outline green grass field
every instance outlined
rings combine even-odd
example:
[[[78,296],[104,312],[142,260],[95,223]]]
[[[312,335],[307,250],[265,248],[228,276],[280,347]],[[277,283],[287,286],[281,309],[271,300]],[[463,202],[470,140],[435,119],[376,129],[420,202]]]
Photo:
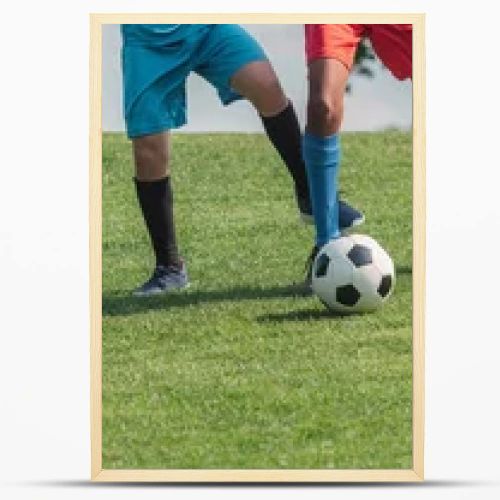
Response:
[[[130,144],[122,134],[105,134],[103,142],[103,468],[411,468],[412,443],[412,377],[411,322],[412,315],[411,134],[392,132],[344,134],[341,185],[346,199],[366,212],[367,222],[359,231],[376,238],[395,260],[397,280],[395,293],[382,309],[373,314],[344,317],[332,316],[315,297],[295,295],[290,285],[303,279],[304,263],[313,241],[313,228],[300,225],[287,172],[263,135],[223,134],[177,135],[173,137],[173,174],[178,239],[193,284],[188,290],[150,299],[133,299],[129,292],[149,276],[154,260],[135,197]]]

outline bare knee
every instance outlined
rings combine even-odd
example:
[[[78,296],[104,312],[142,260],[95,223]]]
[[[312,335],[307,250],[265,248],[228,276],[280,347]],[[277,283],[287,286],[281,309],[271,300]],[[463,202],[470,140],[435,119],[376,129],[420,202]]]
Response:
[[[136,172],[136,176],[139,180],[150,181],[158,180],[170,174],[169,167],[169,162],[168,139],[166,134],[155,134],[133,139],[133,146]]]
[[[138,139],[134,139],[134,153],[136,162],[141,165],[156,164],[165,164],[168,160],[168,155],[165,147],[156,140],[151,140],[151,136],[146,136]]]
[[[232,87],[253,104],[259,114],[263,116],[272,116],[283,110],[287,106],[288,102],[278,79],[271,65],[266,61],[257,61],[248,64],[236,73],[231,80]]]
[[[307,111],[307,129],[312,133],[323,136],[330,135],[338,132],[341,126],[343,114],[343,105],[342,100],[337,100],[325,94],[310,95]]]
[[[261,116],[272,116],[282,111],[287,106],[288,101],[277,78],[273,73],[262,81],[260,87],[258,94],[252,99],[252,103]]]

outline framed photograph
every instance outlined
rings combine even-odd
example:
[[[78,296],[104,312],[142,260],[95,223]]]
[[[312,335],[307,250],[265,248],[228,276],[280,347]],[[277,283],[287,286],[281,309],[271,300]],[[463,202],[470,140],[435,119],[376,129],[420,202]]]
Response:
[[[91,479],[97,481],[216,482],[290,482],[423,481],[424,472],[425,127],[424,14],[327,14],[91,14],[90,19],[90,151]]]

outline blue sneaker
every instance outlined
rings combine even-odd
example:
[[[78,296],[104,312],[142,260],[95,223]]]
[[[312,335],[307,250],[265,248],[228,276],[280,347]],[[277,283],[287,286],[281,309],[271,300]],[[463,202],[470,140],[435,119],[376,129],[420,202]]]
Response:
[[[355,227],[364,223],[365,219],[364,214],[340,199],[339,202],[339,227],[342,234],[344,235]],[[302,221],[307,224],[314,224],[314,219],[312,213],[311,203],[309,198],[297,198],[297,203]]]
[[[163,294],[175,289],[182,289],[188,287],[189,285],[186,266],[183,261],[181,267],[173,266],[167,266],[159,265],[155,268],[151,277],[141,286],[134,290],[133,295],[137,297],[145,297]]]
[[[339,199],[339,228],[342,235],[346,234],[348,232],[354,228],[364,223],[365,219],[364,214],[356,209],[345,202]]]

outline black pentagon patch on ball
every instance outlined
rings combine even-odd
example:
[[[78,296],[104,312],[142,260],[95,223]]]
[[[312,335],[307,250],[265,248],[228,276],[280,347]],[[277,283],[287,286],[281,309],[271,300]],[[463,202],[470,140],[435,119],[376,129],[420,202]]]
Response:
[[[321,277],[326,275],[330,261],[330,257],[326,254],[324,253],[319,256],[317,260],[316,269],[315,273],[316,277]]]
[[[377,290],[380,296],[385,297],[387,296],[391,289],[392,285],[392,276],[390,275],[386,275],[384,276],[383,276],[379,286]]]
[[[345,306],[354,306],[358,301],[361,295],[357,289],[351,284],[339,287],[338,287],[336,291],[336,298],[337,302]]]
[[[348,253],[347,256],[351,261],[355,267],[359,267],[373,263],[372,262],[372,253],[371,249],[365,246],[356,243]]]

